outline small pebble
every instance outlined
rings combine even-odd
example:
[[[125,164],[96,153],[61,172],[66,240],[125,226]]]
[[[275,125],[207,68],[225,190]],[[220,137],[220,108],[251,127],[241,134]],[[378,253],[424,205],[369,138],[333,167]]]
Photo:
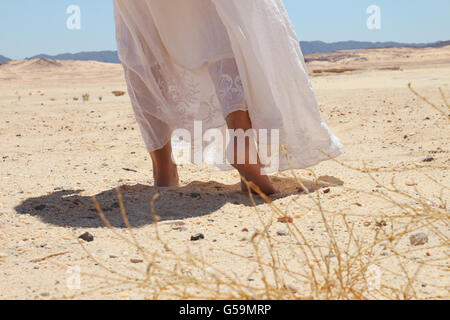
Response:
[[[298,291],[297,287],[291,284],[287,285],[287,287],[292,293],[296,293]]]
[[[193,236],[191,236],[191,241],[197,241],[203,239],[205,239],[205,236],[201,233],[199,233]]]
[[[426,244],[428,241],[428,236],[424,233],[416,233],[418,234],[411,235],[409,239],[410,240],[410,244],[414,246],[418,246]]]
[[[406,186],[411,186],[409,187],[418,186],[416,185],[418,184],[413,181],[407,181],[405,182]]]
[[[288,232],[280,230],[281,231],[277,231],[277,235],[280,236],[288,236]]]
[[[433,156],[432,155],[428,155],[425,159],[422,160],[422,162],[431,162],[435,160]]]
[[[183,232],[181,231],[187,231],[188,229],[186,227],[182,226],[175,226],[171,228],[173,229],[171,230],[177,231]]]
[[[94,236],[88,232],[85,233],[79,236],[79,238],[87,242],[91,242],[94,241]]]
[[[131,263],[136,264],[143,263],[144,261],[140,259],[130,259]]]
[[[387,226],[387,225],[386,221],[382,220],[377,222],[376,221],[376,225],[378,228],[382,228],[386,226]]]
[[[279,218],[278,217],[278,222],[283,223],[293,223],[293,218],[289,216],[284,216]]]
[[[207,267],[205,270],[206,273],[210,276],[214,278],[218,278],[219,274],[212,268],[211,267]]]

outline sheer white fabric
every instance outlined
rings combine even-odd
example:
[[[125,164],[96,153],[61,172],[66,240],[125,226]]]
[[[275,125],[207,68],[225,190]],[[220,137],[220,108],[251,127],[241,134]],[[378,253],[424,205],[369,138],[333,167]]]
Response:
[[[215,87],[217,96],[221,106],[224,119],[231,113],[238,110],[248,111],[247,104],[245,98],[244,90],[235,59],[223,59],[209,64],[209,71]]]
[[[203,136],[195,130],[194,121],[202,121],[202,134],[213,127],[225,130],[225,117],[235,110],[248,110],[254,129],[278,129],[280,136],[280,170],[309,167],[329,158],[341,154],[343,150],[341,143],[330,131],[322,118],[313,92],[297,37],[281,0],[115,0],[116,33],[119,55],[123,65],[133,108],[148,150],[152,151],[162,148],[171,138],[172,132],[177,129],[185,129],[192,134],[192,138],[202,140]],[[209,144],[202,142],[202,147],[210,151],[200,154],[201,160],[212,164],[222,164],[223,147],[215,141]],[[173,141],[174,150],[186,148],[178,141]],[[191,141],[192,148],[199,144],[195,141]],[[191,160],[199,156],[194,154]],[[230,166],[218,166],[225,169]]]

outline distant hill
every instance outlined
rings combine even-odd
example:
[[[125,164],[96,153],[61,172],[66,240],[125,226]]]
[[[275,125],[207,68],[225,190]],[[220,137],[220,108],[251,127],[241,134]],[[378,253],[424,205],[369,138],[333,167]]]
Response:
[[[440,47],[449,46],[450,44],[450,40],[446,41],[442,41],[431,44],[426,45],[426,47]]]
[[[316,53],[329,53],[344,50],[371,49],[393,47],[414,47],[418,48],[431,47],[441,47],[450,45],[450,41],[442,41],[434,43],[417,43],[413,44],[409,43],[389,42],[372,42],[350,41],[344,41],[329,43],[318,41],[302,41],[301,44],[302,50],[305,55]],[[40,58],[44,59],[63,60],[74,60],[89,61],[89,60],[108,63],[120,63],[118,56],[117,51],[99,51],[95,52],[90,52],[68,53],[50,56],[52,55],[41,54],[26,59]],[[0,55],[0,63],[3,63],[9,61],[9,59]]]
[[[3,63],[10,61],[11,59],[8,58],[4,56],[0,55],[0,64]]]
[[[41,58],[42,59],[65,60],[70,60],[89,61],[89,60],[108,63],[120,63],[118,56],[117,51],[100,51],[96,52],[83,52],[72,54],[73,53],[68,53],[56,55],[53,56],[44,54],[37,55],[27,59]]]
[[[371,42],[349,41],[345,41],[330,43],[319,41],[302,41],[301,44],[302,50],[304,55],[316,53],[328,53],[343,50],[371,49],[393,47],[414,47],[418,48],[431,47],[442,47],[448,45],[450,45],[450,41],[444,41],[433,43],[421,43],[413,44],[409,43],[387,42]]]

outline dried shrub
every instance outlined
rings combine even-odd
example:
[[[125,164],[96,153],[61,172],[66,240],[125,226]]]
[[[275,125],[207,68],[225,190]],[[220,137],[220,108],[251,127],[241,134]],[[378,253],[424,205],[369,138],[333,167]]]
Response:
[[[90,98],[90,95],[87,93],[82,95],[83,102],[88,102]]]
[[[391,67],[385,67],[379,68],[376,70],[385,71],[402,71],[402,69],[398,66],[395,66]]]
[[[230,269],[222,270],[207,258],[190,252],[180,256],[159,233],[160,218],[155,210],[155,204],[160,194],[154,196],[151,205],[157,243],[153,250],[145,250],[137,241],[127,217],[120,189],[117,193],[123,220],[128,229],[128,238],[113,228],[103,213],[95,197],[94,204],[101,218],[114,235],[139,251],[146,266],[145,272],[123,265],[124,272],[120,272],[117,264],[109,265],[92,256],[80,241],[82,248],[95,263],[110,275],[88,274],[83,275],[109,280],[108,286],[126,291],[143,287],[153,299],[395,299],[421,299],[419,288],[426,286],[435,292],[427,298],[448,299],[448,283],[433,280],[431,276],[444,272],[448,273],[449,259],[447,254],[449,242],[448,197],[449,187],[430,176],[423,174],[440,194],[438,199],[427,199],[417,185],[404,191],[397,182],[397,177],[413,170],[419,173],[430,165],[417,164],[409,168],[370,168],[365,165],[354,167],[335,160],[341,166],[366,177],[380,188],[371,191],[341,186],[350,197],[365,194],[390,208],[389,212],[375,212],[368,207],[366,216],[324,206],[324,193],[317,191],[311,192],[293,170],[292,175],[305,192],[292,200],[306,211],[319,215],[326,233],[326,241],[317,243],[293,220],[255,185],[247,182],[250,197],[260,224],[248,240],[253,249],[253,259],[239,252],[221,251],[231,259],[241,259],[247,263],[258,265],[253,277],[261,280],[253,282],[244,281]],[[270,232],[275,221],[286,222],[290,241],[280,250],[280,241]],[[255,192],[271,207],[271,217],[263,216],[256,205],[251,189]],[[358,233],[359,221],[364,221],[363,228],[372,228],[371,239],[362,239]],[[282,258],[281,250],[287,250],[296,258],[296,267]],[[391,182],[387,184],[377,178],[380,173],[391,175]],[[321,181],[312,170],[306,170],[319,187]],[[335,232],[335,225],[345,226],[338,238]],[[447,174],[449,167],[432,167]],[[313,205],[308,207],[304,202],[305,193]],[[440,253],[430,258],[429,250]],[[419,97],[431,105],[427,99],[412,91]],[[380,251],[390,252],[384,256]],[[355,203],[359,208],[364,205]],[[426,235],[420,234],[426,229]],[[428,259],[419,259],[420,255]]]
[[[352,72],[357,71],[362,69],[352,68],[331,68],[329,69],[319,69],[313,70],[314,75],[315,74],[330,73],[336,73],[338,74],[348,72]]]
[[[127,93],[126,92],[122,91],[114,91],[112,92],[116,97],[123,96]]]

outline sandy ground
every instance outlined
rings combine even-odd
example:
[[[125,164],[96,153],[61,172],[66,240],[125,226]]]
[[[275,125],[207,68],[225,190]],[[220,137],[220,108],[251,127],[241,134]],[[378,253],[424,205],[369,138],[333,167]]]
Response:
[[[142,259],[141,254],[107,229],[95,211],[91,196],[96,195],[107,216],[119,234],[126,234],[114,188],[122,186],[126,208],[137,239],[148,252],[160,248],[155,238],[154,222],[150,213],[150,202],[157,189],[152,186],[151,162],[142,142],[127,96],[115,97],[112,90],[126,90],[120,65],[91,62],[12,61],[0,67],[0,138],[0,299],[54,299],[68,297],[144,299],[152,297],[152,288],[136,288],[132,285],[115,285],[113,281],[82,274],[80,290],[72,290],[66,286],[74,266],[84,272],[99,276],[109,274],[87,256],[76,238],[87,231],[94,235],[94,241],[84,243],[88,251],[107,265],[127,275],[145,269],[146,265],[132,259]],[[401,189],[416,194],[415,187],[436,207],[440,197],[448,202],[450,179],[448,171],[450,132],[447,119],[413,95],[407,88],[408,82],[440,107],[446,109],[437,87],[440,87],[450,100],[450,47],[435,49],[411,49],[403,48],[353,51],[309,56],[308,61],[314,87],[324,116],[332,130],[343,142],[347,152],[338,159],[347,165],[360,167],[364,161],[368,166],[401,169],[419,164],[430,167],[396,174]],[[162,219],[159,227],[162,237],[182,256],[187,249],[198,255],[207,255],[209,263],[222,270],[231,270],[244,282],[260,282],[250,238],[260,226],[257,215],[247,196],[239,192],[239,176],[233,172],[217,172],[206,166],[184,165],[179,169],[183,188],[163,191],[155,206]],[[349,192],[348,187],[372,193],[391,180],[393,173],[376,173],[379,184],[362,174],[329,160],[312,169],[319,176],[327,175],[344,182],[342,187],[324,183],[325,189],[311,190],[320,195],[324,207],[349,214],[363,244],[374,238],[376,222],[398,213],[393,205],[360,192]],[[448,248],[442,246],[442,235],[448,239],[448,224],[437,230],[424,226],[421,230],[429,236],[428,243],[409,253],[411,260],[404,265],[413,272],[415,262],[440,261],[439,266],[425,271],[423,283],[418,283],[415,292],[421,298],[450,298],[447,289],[450,283]],[[274,202],[289,215],[312,243],[327,245],[327,237],[320,215],[308,195],[302,193],[289,172],[273,178],[284,194]],[[302,271],[305,266],[292,255],[293,238],[276,234],[286,230],[286,224],[275,221],[270,230],[280,255],[291,269]],[[312,296],[300,279],[290,279],[299,296]],[[257,200],[257,210],[265,219],[273,216],[270,206]],[[395,261],[389,261],[392,252],[382,248],[374,255],[384,255],[387,268],[395,268]],[[341,224],[334,227],[336,239],[343,242],[348,235]],[[313,189],[312,177],[301,169],[296,174]],[[397,245],[407,251],[411,245],[406,235]],[[236,252],[251,259],[230,258],[224,251]],[[351,68],[356,70],[343,73],[327,72],[331,68]],[[200,231],[206,238],[194,243],[189,238]],[[401,283],[387,275],[381,282]],[[428,164],[421,161],[430,154],[434,160]],[[83,101],[82,94],[89,94],[89,101]],[[441,186],[430,180],[427,175],[439,182]],[[182,229],[174,224],[181,221]]]

